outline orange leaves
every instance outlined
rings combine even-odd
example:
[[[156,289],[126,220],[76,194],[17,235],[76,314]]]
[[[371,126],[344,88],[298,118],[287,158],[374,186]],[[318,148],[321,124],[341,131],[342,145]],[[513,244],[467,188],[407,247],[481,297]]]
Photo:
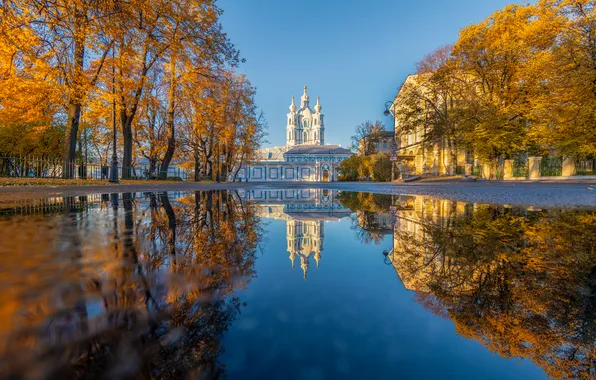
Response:
[[[107,2],[59,0],[50,2],[42,0],[23,1],[17,0],[0,6],[0,125],[31,123],[36,125],[67,124],[67,156],[73,156],[77,138],[80,133],[80,114],[98,143],[104,136],[107,143],[95,150],[105,152],[109,146],[107,131],[112,128],[111,105],[116,100],[124,164],[128,168],[141,153],[152,162],[165,161],[164,152],[171,157],[172,150],[181,148],[172,142],[177,139],[176,130],[187,130],[183,125],[189,114],[183,114],[185,99],[179,95],[195,90],[204,97],[204,89],[219,93],[219,101],[195,112],[217,126],[218,137],[231,147],[237,136],[229,126],[246,110],[243,106],[251,102],[251,117],[255,118],[252,98],[239,104],[221,98],[236,96],[239,87],[250,88],[243,78],[230,70],[239,63],[238,53],[223,31],[219,22],[221,11],[212,0],[165,1],[135,0],[115,3]],[[162,127],[165,109],[169,109],[167,135]],[[10,146],[0,146],[0,151],[10,152]],[[226,93],[217,90],[235,87]],[[168,98],[164,88],[172,88]],[[173,157],[184,156],[182,151]],[[191,140],[185,135],[181,140]]]

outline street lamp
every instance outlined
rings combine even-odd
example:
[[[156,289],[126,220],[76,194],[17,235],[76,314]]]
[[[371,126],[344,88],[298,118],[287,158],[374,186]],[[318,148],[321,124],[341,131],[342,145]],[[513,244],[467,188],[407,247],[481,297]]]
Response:
[[[385,109],[383,113],[386,117],[392,114],[390,110],[390,106],[393,105],[393,101],[387,101],[385,104]],[[397,152],[393,149],[394,144],[396,147],[395,134],[395,114],[393,111],[393,119],[394,125],[393,129],[394,133],[394,140],[392,146],[392,155]],[[395,161],[394,163],[392,156],[391,158],[391,181],[393,184],[394,180],[394,173]]]
[[[113,139],[113,148],[112,161],[109,182],[114,183],[119,183],[118,174],[118,160],[116,146],[117,141],[116,136],[116,113],[115,90],[115,67],[114,50],[114,46],[112,46],[112,93],[113,97],[112,108]]]
[[[384,114],[385,116],[389,116],[391,113],[389,109],[389,104],[390,106],[393,102],[392,101],[388,101],[385,103],[385,107]]]

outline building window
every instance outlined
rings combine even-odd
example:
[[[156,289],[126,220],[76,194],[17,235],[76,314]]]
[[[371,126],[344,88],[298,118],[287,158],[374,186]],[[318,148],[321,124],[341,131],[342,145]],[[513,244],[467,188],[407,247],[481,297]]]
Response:
[[[306,142],[308,138],[307,132],[304,132],[304,142]]]

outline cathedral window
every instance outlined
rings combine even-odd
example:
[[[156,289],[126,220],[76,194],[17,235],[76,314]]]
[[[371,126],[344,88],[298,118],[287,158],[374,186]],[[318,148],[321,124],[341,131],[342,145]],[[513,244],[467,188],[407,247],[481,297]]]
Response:
[[[306,142],[308,138],[307,132],[304,132],[304,142]]]

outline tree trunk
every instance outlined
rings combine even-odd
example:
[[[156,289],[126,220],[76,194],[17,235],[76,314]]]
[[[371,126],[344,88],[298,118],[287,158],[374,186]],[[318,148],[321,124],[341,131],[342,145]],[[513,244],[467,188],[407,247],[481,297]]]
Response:
[[[200,155],[197,149],[195,149],[194,152],[194,181],[200,181]]]
[[[64,165],[63,178],[73,178],[74,172],[74,163],[76,156],[77,137],[82,106],[81,106],[80,102],[75,102],[71,101],[68,107],[68,123],[65,140],[65,149],[63,157]]]
[[[132,157],[133,143],[132,126],[133,116],[126,115],[126,111],[122,111],[122,123],[123,145],[122,172],[122,179],[131,179]]]
[[[170,251],[170,255],[175,255],[176,251],[176,218],[174,210],[171,205],[169,201],[167,193],[160,194],[160,198],[162,203],[168,219],[168,226],[169,232],[168,243]]]
[[[153,156],[149,158],[149,177],[151,178],[155,176],[155,172],[157,167],[157,157]]]
[[[170,132],[167,149],[163,160],[162,161],[159,176],[162,180],[167,177],[168,168],[175,152],[175,125],[174,120],[175,104],[176,82],[176,56],[173,52],[171,59],[171,64],[170,73],[171,77],[170,82],[169,96],[166,125]]]
[[[85,52],[85,45],[84,20],[85,16],[81,9],[75,9],[74,32],[74,68],[71,86],[72,86],[68,107],[68,122],[65,139],[65,148],[63,157],[64,163],[63,178],[72,178],[74,174],[74,162],[76,155],[76,148],[84,91],[84,73],[83,69]]]

